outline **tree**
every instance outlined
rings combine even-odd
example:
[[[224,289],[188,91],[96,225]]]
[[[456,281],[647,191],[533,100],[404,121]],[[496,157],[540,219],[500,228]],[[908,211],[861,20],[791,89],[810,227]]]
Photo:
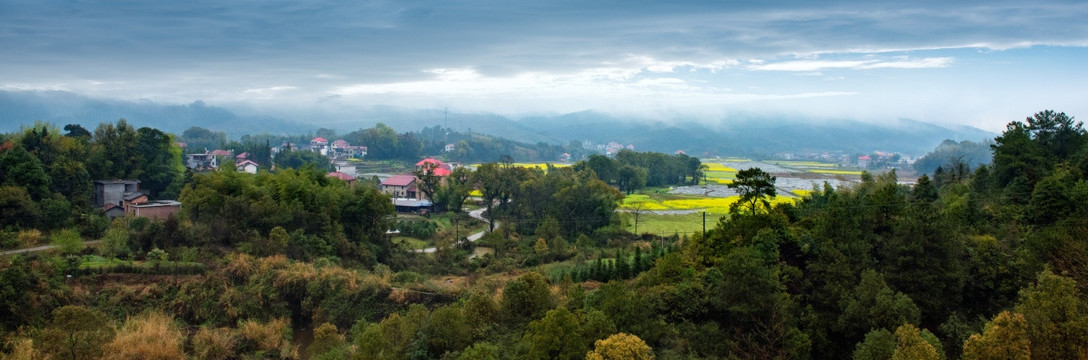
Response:
[[[39,209],[31,197],[27,192],[25,187],[6,185],[0,185],[0,225],[5,227],[12,226],[23,228],[35,227],[38,223],[40,214]]]
[[[548,311],[543,318],[531,322],[525,334],[525,340],[529,345],[528,359],[581,359],[585,354],[589,344],[582,335],[582,330],[578,317],[565,308],[561,307],[556,309]]]
[[[114,336],[113,328],[105,314],[93,309],[69,305],[54,310],[52,319],[41,334],[42,340],[42,350],[56,358],[73,359],[97,359],[102,356],[102,346],[112,340]]]
[[[51,237],[51,244],[59,247],[62,253],[70,255],[78,253],[83,250],[84,246],[83,240],[78,231],[71,229],[66,229],[55,232]]]
[[[645,187],[648,174],[647,169],[637,167],[630,165],[624,165],[618,170],[617,179],[617,184],[623,192],[629,195],[636,190]]]
[[[451,305],[447,305],[438,308],[431,312],[427,327],[425,331],[429,344],[430,353],[436,356],[440,356],[447,352],[459,351],[472,343],[472,331],[467,322],[460,306]]]
[[[4,169],[0,174],[0,185],[22,187],[34,200],[40,200],[49,197],[51,182],[41,162],[32,154],[20,145],[8,145],[0,146],[0,169]]]
[[[479,342],[465,349],[458,358],[458,360],[498,360],[501,352],[499,347],[487,342]]]
[[[556,302],[550,291],[550,287],[547,281],[541,274],[534,272],[529,272],[508,283],[504,289],[501,304],[501,312],[506,319],[512,323],[517,324],[526,322],[530,320],[542,317],[546,311],[555,307]]]
[[[416,183],[419,190],[423,192],[427,199],[433,203],[435,203],[436,198],[435,194],[439,192],[444,182],[442,177],[435,174],[435,170],[438,169],[438,165],[432,162],[425,162],[420,167],[412,172],[418,181]]]
[[[769,211],[770,204],[767,198],[773,199],[776,195],[775,183],[776,177],[769,174],[758,168],[750,168],[738,172],[734,181],[726,186],[735,190],[741,195],[739,201],[730,209],[735,212],[739,204],[744,203],[748,205],[750,213],[755,214],[758,206],[761,202]]]
[[[1030,338],[1031,354],[1034,359],[1071,359],[1088,357],[1088,305],[1081,299],[1074,280],[1053,273],[1049,270],[1043,270],[1038,276],[1036,283],[1020,291],[1020,302],[1015,308],[1015,312],[1022,314],[1027,324],[1027,331]]]
[[[919,329],[910,324],[904,324],[897,329],[895,333],[897,344],[896,348],[891,359],[894,360],[939,360],[940,358],[936,348],[924,339],[921,335]]]
[[[64,136],[80,139],[81,141],[86,142],[90,139],[92,134],[85,128],[79,124],[66,124],[63,129],[68,132]]]
[[[347,354],[344,336],[339,333],[336,326],[327,322],[314,329],[313,335],[315,337],[307,350],[311,359],[343,359]]]
[[[1082,122],[1074,122],[1074,118],[1067,115],[1063,112],[1057,112],[1053,110],[1043,110],[1026,119],[1028,129],[1032,134],[1033,139],[1053,156],[1059,159],[1065,159],[1079,149],[1084,142],[1085,132]]]
[[[886,360],[891,359],[894,354],[897,345],[896,338],[889,330],[882,328],[875,329],[866,334],[864,340],[856,345],[856,348],[853,354],[853,360]]]
[[[150,197],[176,198],[180,190],[184,168],[181,157],[181,151],[171,136],[156,129],[141,126],[136,132],[137,141],[135,148],[137,163],[131,168],[126,171],[126,177],[135,178],[141,180],[140,189],[148,192]]]
[[[1026,360],[1031,359],[1030,340],[1028,334],[1028,326],[1027,322],[1022,314],[1003,311],[987,323],[982,334],[973,334],[966,341],[963,346],[962,360],[989,360],[993,359]]]
[[[839,318],[839,326],[845,330],[849,338],[856,338],[873,329],[891,329],[899,324],[919,322],[920,313],[911,298],[900,292],[896,292],[889,288],[880,274],[872,270],[867,270],[862,273],[860,281],[848,298],[841,300],[845,307]]]
[[[594,350],[586,354],[586,360],[650,360],[654,359],[654,355],[650,346],[637,336],[624,333],[619,333],[602,340],[596,340]]]

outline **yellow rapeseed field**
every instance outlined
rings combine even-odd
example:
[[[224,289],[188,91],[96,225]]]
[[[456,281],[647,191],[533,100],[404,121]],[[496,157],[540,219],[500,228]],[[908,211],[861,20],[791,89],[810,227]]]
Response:
[[[706,163],[703,165],[707,166],[707,171],[736,172],[737,172],[737,170],[733,168],[724,166],[723,164],[719,163]]]
[[[863,171],[857,170],[829,170],[817,169],[813,169],[808,172],[815,173],[825,174],[840,175],[861,175]]]
[[[642,203],[642,210],[700,210],[715,214],[727,214],[731,205],[739,200],[740,196],[735,196],[723,198],[719,197],[706,197],[679,199],[671,199],[658,202],[644,195],[638,194],[633,194],[624,199],[622,209],[632,210],[635,203]],[[797,198],[786,196],[780,196],[771,201],[772,204],[792,202],[797,200]]]

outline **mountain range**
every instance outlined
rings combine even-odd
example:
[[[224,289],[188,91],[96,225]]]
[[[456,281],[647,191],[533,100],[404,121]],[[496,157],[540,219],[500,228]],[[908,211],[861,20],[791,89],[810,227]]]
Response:
[[[304,134],[325,127],[343,133],[384,123],[402,132],[438,125],[456,130],[491,135],[528,143],[568,144],[572,141],[589,141],[595,144],[614,142],[633,145],[638,151],[657,151],[669,153],[680,150],[693,155],[765,156],[781,152],[808,152],[841,151],[845,153],[867,153],[878,150],[918,155],[926,154],[945,139],[980,141],[997,135],[980,129],[966,126],[944,126],[908,119],[873,122],[844,119],[816,119],[749,116],[730,118],[715,122],[677,119],[637,120],[595,111],[513,118],[490,113],[448,113],[440,109],[409,109],[381,106],[351,111],[314,110],[288,114],[234,109],[206,104],[201,101],[180,105],[141,101],[97,99],[65,91],[0,91],[0,131],[13,131],[36,121],[45,121],[60,127],[74,122],[92,129],[98,124],[124,118],[135,126],[148,126],[177,134],[193,126],[224,132],[233,139],[246,134]]]

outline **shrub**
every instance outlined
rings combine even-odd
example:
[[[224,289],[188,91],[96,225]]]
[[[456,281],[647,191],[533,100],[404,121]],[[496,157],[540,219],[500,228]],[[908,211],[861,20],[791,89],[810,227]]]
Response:
[[[186,357],[182,349],[184,337],[174,322],[173,318],[161,312],[152,311],[133,317],[129,317],[118,332],[113,341],[106,345],[104,359],[185,359]]]
[[[233,329],[227,328],[221,328],[211,329],[203,327],[197,331],[192,340],[194,356],[199,359],[206,359],[213,360],[228,359],[235,356],[235,347],[239,340],[237,332]]]

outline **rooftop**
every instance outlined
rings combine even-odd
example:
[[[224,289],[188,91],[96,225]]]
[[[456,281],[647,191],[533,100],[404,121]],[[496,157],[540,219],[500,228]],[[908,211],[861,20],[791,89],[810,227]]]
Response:
[[[412,175],[396,175],[382,181],[381,185],[386,186],[407,186],[414,182],[416,178]]]

